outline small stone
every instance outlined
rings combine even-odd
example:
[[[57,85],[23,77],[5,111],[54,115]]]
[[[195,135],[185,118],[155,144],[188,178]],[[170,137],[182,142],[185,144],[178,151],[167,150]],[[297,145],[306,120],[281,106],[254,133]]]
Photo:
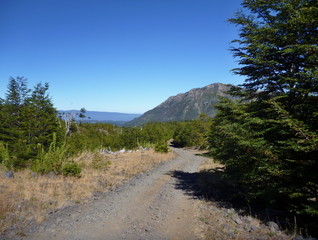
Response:
[[[232,219],[235,223],[240,225],[241,224],[243,223],[239,216],[233,216]]]
[[[226,210],[228,214],[234,214],[235,212],[236,211],[232,208],[230,209],[228,209]]]
[[[56,178],[56,173],[55,175],[54,171],[51,171],[47,173],[47,177],[52,179]]]
[[[251,216],[248,216],[244,218],[245,222],[248,223],[252,223],[252,219],[253,220]]]
[[[279,231],[279,227],[277,223],[270,221],[269,223],[268,221],[268,226],[270,230],[270,231],[275,232]]]
[[[232,230],[231,229],[230,225],[226,224],[222,224],[221,226],[223,230],[228,231]]]
[[[14,178],[14,174],[13,171],[8,171],[4,173],[4,176],[7,178]]]

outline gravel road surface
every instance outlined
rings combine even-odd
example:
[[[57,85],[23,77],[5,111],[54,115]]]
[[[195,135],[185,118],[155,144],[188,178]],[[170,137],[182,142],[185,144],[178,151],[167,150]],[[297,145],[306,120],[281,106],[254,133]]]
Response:
[[[35,224],[23,232],[28,236],[15,236],[14,239],[55,239],[60,240],[70,239],[74,240],[101,239],[151,239],[155,240],[164,239],[198,239],[196,232],[197,217],[196,214],[196,200],[188,195],[178,187],[177,179],[172,176],[176,172],[183,172],[187,173],[196,172],[204,158],[182,149],[173,149],[177,154],[176,158],[168,162],[163,163],[149,172],[138,175],[128,182],[112,191],[100,194],[95,196],[95,200],[87,204],[69,207],[50,214],[44,222],[39,224]]]

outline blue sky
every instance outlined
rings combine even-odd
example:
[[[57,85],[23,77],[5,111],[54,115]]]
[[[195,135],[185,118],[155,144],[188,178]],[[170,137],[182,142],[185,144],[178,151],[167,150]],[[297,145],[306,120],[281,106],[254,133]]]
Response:
[[[79,109],[84,106],[87,110],[133,113],[142,113],[153,108],[173,95],[216,82],[239,84],[243,82],[243,78],[232,74],[230,70],[238,65],[229,50],[230,41],[238,37],[238,29],[226,21],[240,7],[241,0],[218,1],[214,0],[19,0],[0,0],[0,97],[4,97],[9,77],[23,76],[28,78],[29,88],[40,82],[50,83],[50,94],[56,108],[62,110]]]

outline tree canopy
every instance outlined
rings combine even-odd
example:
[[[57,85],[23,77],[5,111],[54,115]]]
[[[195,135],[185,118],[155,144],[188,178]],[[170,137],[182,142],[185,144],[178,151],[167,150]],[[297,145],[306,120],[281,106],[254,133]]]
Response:
[[[219,113],[213,121],[209,137],[212,155],[225,164],[227,176],[239,183],[248,185],[250,199],[257,199],[265,204],[276,204],[302,216],[318,216],[318,177],[317,173],[318,165],[318,0],[245,0],[242,5],[243,9],[228,21],[237,25],[240,31],[240,38],[233,41],[234,46],[232,49],[234,56],[238,58],[239,67],[232,71],[247,78],[240,88],[233,89],[232,94],[242,96],[242,100],[234,102],[224,99],[218,107]]]

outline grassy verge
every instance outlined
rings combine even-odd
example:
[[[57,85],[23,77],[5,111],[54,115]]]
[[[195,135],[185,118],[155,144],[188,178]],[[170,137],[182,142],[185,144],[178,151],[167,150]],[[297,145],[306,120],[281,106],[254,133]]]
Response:
[[[162,162],[170,160],[176,156],[171,152],[163,154],[151,150],[117,154],[102,154],[97,152],[93,153],[89,152],[83,154],[71,160],[77,163],[83,169],[79,177],[67,177],[60,175],[55,175],[53,172],[43,175],[36,174],[29,170],[23,170],[14,173],[14,178],[6,178],[4,175],[5,170],[0,168],[0,234],[13,225],[18,232],[20,227],[23,227],[34,220],[39,222],[45,220],[47,213],[66,206],[88,202],[96,192],[105,192],[119,185],[128,180],[135,175],[139,173],[145,172]]]

